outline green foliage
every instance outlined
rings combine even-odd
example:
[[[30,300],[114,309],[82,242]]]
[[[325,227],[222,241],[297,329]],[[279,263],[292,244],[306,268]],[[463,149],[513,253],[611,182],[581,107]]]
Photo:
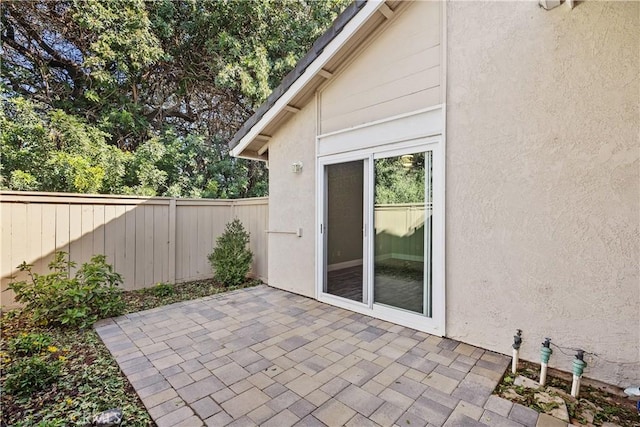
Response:
[[[229,158],[227,141],[293,66],[350,0],[297,1],[161,0],[150,2],[139,0],[44,0],[24,1],[8,0],[4,2],[0,28],[3,42],[1,67],[3,112],[0,116],[1,150],[0,187],[18,190],[29,190],[226,198],[262,196],[267,192],[267,172],[264,164]],[[158,156],[149,156],[149,149],[157,150]]]
[[[45,360],[39,356],[34,356],[18,361],[8,368],[5,383],[6,392],[19,396],[26,396],[35,391],[41,390],[56,381],[60,374],[61,363],[58,361],[50,362]]]
[[[253,257],[252,252],[246,247],[249,243],[250,234],[245,230],[241,221],[237,218],[227,224],[224,233],[217,238],[216,242],[216,246],[213,251],[208,257],[214,271],[215,279],[227,286],[238,286],[246,280],[246,276],[250,268]]]
[[[159,298],[167,297],[172,295],[175,294],[175,286],[169,283],[161,283],[152,288],[153,295]]]
[[[375,165],[376,182],[375,189],[375,204],[425,203],[425,157],[424,153],[418,153],[412,155],[410,159],[404,159],[401,157],[393,157],[380,159],[376,160]]]
[[[29,356],[39,354],[52,344],[53,340],[51,336],[45,333],[23,333],[9,341],[9,350],[14,354],[21,356]]]
[[[113,407],[123,408],[124,417],[123,426],[149,426],[151,422],[149,415],[109,352],[93,330],[89,329],[79,330],[49,326],[45,328],[30,323],[28,313],[24,312],[19,316],[7,317],[4,312],[1,319],[3,338],[0,342],[0,353],[4,353],[9,341],[27,333],[44,334],[51,337],[56,346],[49,346],[34,359],[15,355],[13,360],[4,358],[1,381],[2,393],[0,393],[3,423],[17,427],[48,426],[67,426],[79,427],[91,425],[91,418],[95,414]],[[9,370],[14,374],[7,389]],[[43,367],[43,363],[54,368],[50,369]]]
[[[4,187],[14,190],[34,190],[91,193],[106,193],[117,192],[122,187],[126,166],[130,155],[107,143],[108,134],[76,117],[59,110],[44,112],[42,107],[21,97],[11,98],[2,97],[3,108],[0,114],[0,146],[2,153],[2,174]]]
[[[89,262],[82,265],[73,278],[69,274],[70,269],[75,267],[75,263],[67,261],[65,252],[56,252],[53,261],[48,265],[51,273],[44,275],[32,273],[30,264],[23,263],[18,267],[20,271],[29,272],[30,280],[14,282],[8,285],[16,294],[16,300],[25,304],[25,309],[31,312],[35,320],[50,323],[83,328],[89,327],[99,318],[114,316],[120,314],[124,308],[120,290],[117,286],[123,282],[120,275],[114,271],[111,265],[107,264],[104,255],[94,255]]]

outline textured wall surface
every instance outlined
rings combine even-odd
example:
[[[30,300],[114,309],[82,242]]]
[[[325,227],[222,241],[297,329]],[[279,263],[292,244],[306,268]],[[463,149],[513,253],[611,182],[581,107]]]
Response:
[[[588,356],[589,367],[584,375],[622,386],[640,383],[640,292],[639,259],[640,187],[639,138],[640,2],[580,2],[573,11],[564,5],[549,12],[539,8],[535,2],[452,2],[448,4],[448,38],[446,222],[447,336],[508,354],[516,327],[524,330],[523,356],[538,362],[540,341],[547,336],[560,346],[584,349],[601,357]],[[572,358],[555,350],[550,365],[570,371]]]
[[[389,24],[379,35],[370,37],[371,44],[362,49],[345,68],[338,72],[334,79],[321,93],[321,106],[320,135],[432,106],[442,103],[440,83],[441,72],[440,68],[441,54],[440,42],[441,28],[441,3],[432,1],[420,1],[408,4],[395,14]]]
[[[316,204],[315,199],[315,107],[314,102],[310,102],[272,136],[269,152],[269,227],[271,231],[280,231],[291,232],[302,227],[302,238],[292,234],[270,233],[268,250],[269,254],[268,266],[269,276],[269,285],[307,296],[315,297],[315,236],[314,229]],[[292,173],[291,164],[299,161],[303,163],[302,173]]]

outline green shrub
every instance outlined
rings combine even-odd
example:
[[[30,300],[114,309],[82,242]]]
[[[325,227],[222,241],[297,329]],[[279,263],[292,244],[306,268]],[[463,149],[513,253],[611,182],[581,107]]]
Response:
[[[243,283],[250,268],[253,257],[252,253],[247,247],[250,235],[244,228],[240,220],[236,218],[231,222],[227,224],[224,232],[216,241],[216,246],[213,251],[208,257],[214,271],[214,276],[216,280],[227,286],[237,286]]]
[[[121,291],[117,286],[122,283],[121,275],[113,271],[112,266],[106,263],[105,255],[94,255],[88,263],[84,263],[77,272],[75,277],[71,278],[69,272],[76,264],[67,260],[65,252],[56,252],[53,261],[49,264],[50,274],[40,275],[31,271],[32,266],[23,262],[18,268],[29,273],[30,280],[15,282],[8,285],[16,293],[16,300],[25,304],[24,309],[32,313],[35,321],[79,327],[83,328],[90,327],[97,319],[122,314],[124,307]]]
[[[173,285],[169,283],[159,283],[159,284],[152,288],[152,292],[156,297],[161,298],[171,296],[175,293],[175,289]]]
[[[32,357],[18,361],[11,366],[7,371],[7,376],[5,382],[5,388],[8,393],[18,396],[26,396],[35,391],[41,390],[48,385],[56,381],[60,374],[61,361],[46,361],[36,355]]]
[[[44,333],[22,333],[9,341],[9,349],[13,354],[21,356],[29,356],[38,354],[46,349],[51,345],[53,341],[52,337]]]

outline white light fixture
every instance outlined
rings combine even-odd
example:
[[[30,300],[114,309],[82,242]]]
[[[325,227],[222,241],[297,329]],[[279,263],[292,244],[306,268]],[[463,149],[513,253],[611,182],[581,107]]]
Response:
[[[297,161],[299,162],[294,162],[291,166],[291,168],[292,172],[297,174],[302,172],[303,165],[301,161]]]

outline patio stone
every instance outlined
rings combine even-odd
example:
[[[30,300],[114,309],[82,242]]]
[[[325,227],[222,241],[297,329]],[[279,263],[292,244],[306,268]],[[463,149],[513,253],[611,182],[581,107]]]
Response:
[[[513,406],[509,415],[509,419],[510,419],[526,426],[535,427],[538,417],[538,413],[532,409],[516,403]]]
[[[427,385],[444,393],[449,394],[455,390],[459,383],[460,382],[438,373],[432,372],[421,382]]]
[[[356,411],[367,417],[369,417],[378,407],[382,405],[383,400],[353,385],[349,385],[349,386],[336,395],[335,398]]]
[[[376,423],[366,418],[365,417],[358,413],[352,419],[347,422],[346,427],[378,427],[380,426]]]
[[[483,413],[483,409],[468,402],[460,401],[453,411],[452,416],[459,414],[461,414],[476,421],[480,419]]]
[[[206,397],[191,404],[192,408],[201,419],[206,419],[222,410],[220,406],[214,401],[210,397]]]
[[[293,392],[288,390],[283,393],[279,395],[275,398],[270,400],[267,405],[276,412],[279,412],[287,408],[299,400],[300,400],[300,396]]]
[[[325,427],[326,425],[311,415],[308,415],[297,423],[296,422],[295,427]]]
[[[155,420],[176,410],[186,405],[181,399],[171,399],[156,406],[150,408],[149,411],[150,416]]]
[[[145,404],[149,407],[154,407],[163,403],[170,400],[177,398],[178,396],[177,392],[172,388],[168,388],[156,393],[149,396],[145,399]]]
[[[492,395],[493,390],[510,361],[508,357],[449,339],[437,337],[265,286],[259,286],[170,305],[101,322],[96,330],[116,359],[158,426],[298,426],[443,426],[535,426],[539,418],[537,412]]]
[[[417,427],[426,427],[429,423],[425,420],[414,414],[409,412],[406,412],[400,416],[396,422],[396,425]]]
[[[415,403],[406,411],[416,415],[434,425],[443,425],[452,411],[451,409],[423,396],[422,396],[415,401]]]
[[[272,418],[265,422],[260,425],[266,427],[289,427],[297,423],[301,419],[298,417],[289,410],[285,409]]]
[[[305,417],[316,409],[316,406],[311,403],[305,399],[300,399],[289,407],[288,409],[299,418],[303,418]]]
[[[491,411],[485,410],[480,420],[481,423],[494,427],[519,427],[523,425],[517,422],[501,416]]]
[[[192,409],[186,406],[183,406],[155,420],[157,427],[172,427],[181,422],[189,418],[193,415]]]
[[[489,410],[505,417],[509,417],[508,416],[513,406],[513,403],[496,395],[491,395],[484,406],[485,409]]]
[[[390,386],[390,388],[403,394],[413,399],[417,399],[428,387],[403,375],[394,381]]]
[[[257,425],[261,425],[265,421],[269,419],[275,415],[277,411],[275,411],[266,405],[262,405],[249,413],[247,416]]]
[[[370,419],[380,425],[385,426],[389,426],[393,424],[404,412],[404,410],[398,407],[393,404],[388,402],[384,402],[371,416]]]
[[[251,375],[243,368],[235,362],[230,363],[214,369],[212,373],[227,386],[231,385],[243,379],[244,379]]]
[[[357,413],[355,411],[339,401],[331,398],[315,411],[311,414],[319,420],[329,426],[339,426],[343,425]]]
[[[270,400],[269,396],[268,396],[255,387],[225,402],[221,405],[226,412],[233,418],[237,418],[250,412]]]
[[[322,386],[322,384],[313,378],[305,374],[303,374],[285,385],[288,388],[300,396],[303,397]]]

